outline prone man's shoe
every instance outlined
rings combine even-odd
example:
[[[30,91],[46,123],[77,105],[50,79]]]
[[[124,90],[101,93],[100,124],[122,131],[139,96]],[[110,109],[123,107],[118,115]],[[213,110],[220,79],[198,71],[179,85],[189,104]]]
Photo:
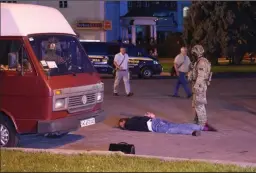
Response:
[[[201,135],[201,131],[195,130],[197,131],[193,131],[192,134],[192,136],[200,136]]]

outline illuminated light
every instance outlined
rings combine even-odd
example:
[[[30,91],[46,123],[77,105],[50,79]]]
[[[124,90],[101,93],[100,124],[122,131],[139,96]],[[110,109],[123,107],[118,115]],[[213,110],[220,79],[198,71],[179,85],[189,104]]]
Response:
[[[184,7],[183,10],[183,17],[187,17],[188,15],[189,7]]]
[[[100,42],[100,40],[80,40],[80,42]]]
[[[97,101],[101,101],[102,99],[102,95],[103,97],[102,93],[97,93],[97,98],[96,96]]]
[[[55,93],[57,95],[61,95],[61,90],[56,90]]]
[[[57,101],[56,99],[55,105],[55,109],[61,109],[65,107],[65,99],[58,99]]]

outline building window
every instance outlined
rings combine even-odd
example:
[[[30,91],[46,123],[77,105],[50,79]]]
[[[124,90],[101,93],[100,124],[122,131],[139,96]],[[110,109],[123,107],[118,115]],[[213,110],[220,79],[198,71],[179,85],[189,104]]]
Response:
[[[140,9],[141,5],[141,1],[137,1],[137,7],[139,7]]]
[[[144,1],[144,7],[149,7],[149,2],[148,1]]]
[[[132,8],[132,1],[128,1],[128,8]]]
[[[68,6],[68,2],[66,1],[59,1],[59,8],[67,8]]]
[[[188,13],[189,7],[184,7],[183,10],[183,17],[187,17],[188,15]]]
[[[0,1],[0,3],[17,3],[17,1]]]

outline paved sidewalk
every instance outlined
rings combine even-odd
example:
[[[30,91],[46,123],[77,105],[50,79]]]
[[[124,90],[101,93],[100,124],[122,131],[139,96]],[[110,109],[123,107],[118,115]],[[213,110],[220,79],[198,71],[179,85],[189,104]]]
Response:
[[[153,112],[158,116],[173,122],[191,122],[193,118],[191,107],[191,100],[183,98],[174,98],[170,97],[173,91],[175,84],[175,80],[167,79],[135,80],[131,80],[131,87],[135,94],[132,98],[125,97],[122,84],[120,90],[120,97],[112,97],[113,79],[104,79],[105,89],[105,100],[103,106],[108,116],[105,122],[96,125],[83,128],[64,137],[59,139],[49,139],[37,136],[24,136],[21,142],[21,147],[28,148],[54,149],[89,150],[108,150],[109,144],[123,142],[134,144],[138,155],[146,155],[167,157],[197,159],[223,160],[237,162],[245,162],[256,163],[256,92],[256,80],[253,78],[241,78],[239,79],[214,79],[208,90],[208,100],[207,111],[210,123],[214,125],[219,131],[218,133],[203,132],[200,137],[195,137],[188,135],[174,135],[124,131],[112,127],[116,125],[121,112],[143,115],[147,111]],[[181,95],[185,96],[181,87]]]

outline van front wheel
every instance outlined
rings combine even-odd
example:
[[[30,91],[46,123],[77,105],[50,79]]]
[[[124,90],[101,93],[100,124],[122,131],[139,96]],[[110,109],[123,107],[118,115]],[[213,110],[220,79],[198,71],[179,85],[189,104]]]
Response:
[[[3,147],[16,147],[18,143],[18,136],[16,130],[11,122],[7,118],[3,117],[0,115],[1,116],[0,129],[0,146]]]

